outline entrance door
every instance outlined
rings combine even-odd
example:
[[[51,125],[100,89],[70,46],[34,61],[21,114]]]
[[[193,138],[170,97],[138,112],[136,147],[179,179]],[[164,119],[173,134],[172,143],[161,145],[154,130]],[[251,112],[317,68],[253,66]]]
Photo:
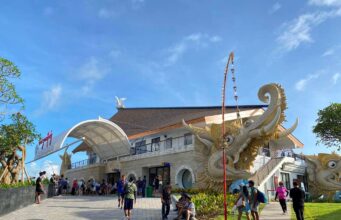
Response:
[[[115,183],[120,179],[120,172],[117,172],[113,173],[108,173],[107,176],[107,182],[113,185]]]
[[[169,183],[170,183],[170,167],[166,166],[162,167],[154,167],[149,169],[149,185],[152,185],[154,180],[157,177],[155,176],[159,176],[160,179],[158,180],[162,181],[162,183],[163,185]]]

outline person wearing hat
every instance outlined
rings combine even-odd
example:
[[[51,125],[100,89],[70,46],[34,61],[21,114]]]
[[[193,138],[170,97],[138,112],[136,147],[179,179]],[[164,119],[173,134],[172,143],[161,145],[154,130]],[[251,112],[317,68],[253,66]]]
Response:
[[[39,173],[39,176],[36,181],[36,185],[35,198],[35,203],[40,205],[41,201],[40,195],[43,194],[44,194],[44,189],[42,183],[41,183],[43,178],[46,173],[46,171],[44,171]]]
[[[278,196],[279,200],[279,201],[283,211],[283,214],[286,214],[287,213],[287,209],[286,198],[288,196],[289,192],[285,186],[284,186],[283,182],[279,182],[279,187],[277,187],[276,192],[275,201],[276,201]]]
[[[185,218],[186,220],[190,220],[195,219],[196,212],[195,210],[195,206],[193,202],[191,200],[191,196],[186,193],[183,194],[183,195],[185,199],[185,206],[181,208],[180,208],[178,217],[174,219],[178,220],[182,218],[181,217]]]

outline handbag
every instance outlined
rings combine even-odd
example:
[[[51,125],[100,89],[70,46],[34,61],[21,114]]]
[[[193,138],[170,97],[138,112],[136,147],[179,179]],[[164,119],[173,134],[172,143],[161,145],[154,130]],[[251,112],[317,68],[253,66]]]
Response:
[[[244,208],[246,205],[245,201],[242,195],[238,200],[236,204],[237,207],[240,208]]]

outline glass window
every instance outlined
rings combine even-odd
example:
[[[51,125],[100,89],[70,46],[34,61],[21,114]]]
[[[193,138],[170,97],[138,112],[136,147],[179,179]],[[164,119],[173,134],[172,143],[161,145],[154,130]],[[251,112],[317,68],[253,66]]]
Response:
[[[184,136],[184,145],[188,145],[192,144],[192,134],[190,133],[186,133]]]
[[[192,175],[190,171],[186,169],[183,173],[182,176],[182,184],[185,189],[193,188],[192,187]]]
[[[156,137],[158,138],[153,138],[152,141],[152,151],[158,151],[160,148],[160,137]]]
[[[135,146],[136,154],[140,154],[148,152],[147,151],[146,140],[141,141],[137,142],[136,141]]]
[[[287,189],[288,189],[292,188],[290,186],[290,177],[289,173],[281,173],[281,179],[284,185]]]
[[[168,149],[172,148],[172,138],[167,138],[166,141],[166,149]]]

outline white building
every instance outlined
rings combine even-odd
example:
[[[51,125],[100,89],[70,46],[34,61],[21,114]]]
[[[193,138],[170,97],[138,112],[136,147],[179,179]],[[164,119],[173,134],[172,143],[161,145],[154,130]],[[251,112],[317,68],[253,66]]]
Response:
[[[149,184],[151,184],[156,175],[160,176],[163,182],[169,182],[174,186],[181,188],[189,188],[196,187],[198,168],[203,165],[194,160],[196,139],[182,124],[182,119],[196,126],[203,126],[213,123],[221,123],[221,106],[210,106],[208,107],[181,107],[159,108],[120,108],[117,113],[108,120],[100,119],[80,123],[65,133],[65,137],[84,138],[84,142],[72,152],[76,153],[82,151],[86,151],[90,157],[86,160],[72,163],[72,168],[64,174],[70,178],[82,178],[86,179],[93,177],[100,181],[105,178],[110,182],[117,181],[121,174],[135,178],[146,176]],[[271,195],[279,181],[283,181],[289,189],[294,179],[306,186],[305,167],[301,161],[293,158],[292,149],[303,147],[302,143],[292,135],[277,141],[272,141],[261,149],[251,169],[253,179],[262,191],[267,192]],[[242,118],[256,118],[264,112],[265,105],[247,105],[239,107]],[[226,107],[227,120],[234,120],[236,112],[236,107]]]

